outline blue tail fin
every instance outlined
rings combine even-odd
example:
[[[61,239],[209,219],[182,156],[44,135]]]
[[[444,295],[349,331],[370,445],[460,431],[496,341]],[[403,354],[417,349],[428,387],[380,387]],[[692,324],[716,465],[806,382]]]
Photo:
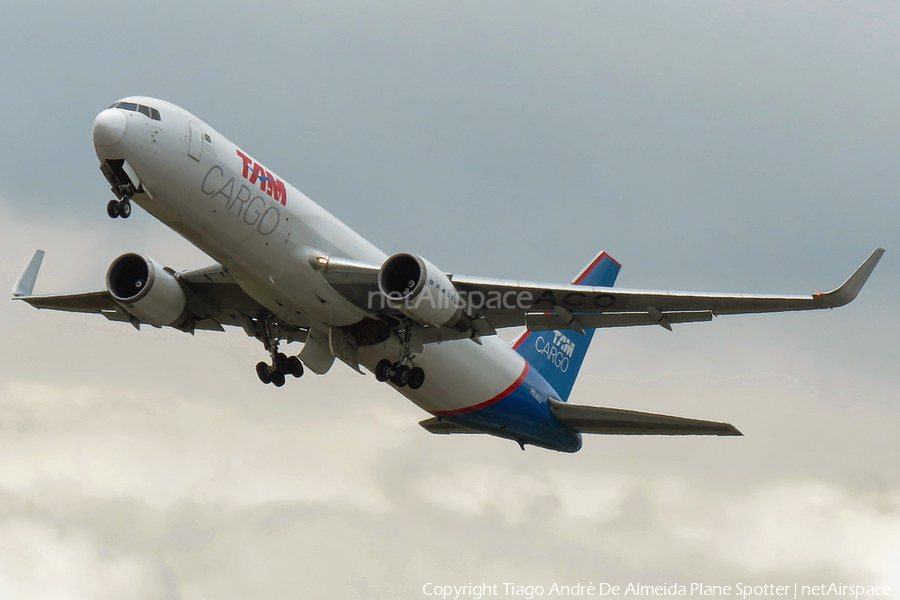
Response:
[[[525,332],[514,344],[514,349],[536,369],[561,396],[560,400],[567,401],[572,389],[593,336],[595,330],[586,330],[584,335],[572,330],[540,332]],[[622,266],[606,253],[602,251],[571,283],[578,285],[612,287]]]

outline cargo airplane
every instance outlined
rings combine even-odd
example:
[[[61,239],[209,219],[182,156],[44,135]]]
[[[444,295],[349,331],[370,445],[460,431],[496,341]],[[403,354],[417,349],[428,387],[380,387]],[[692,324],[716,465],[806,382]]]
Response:
[[[201,269],[176,271],[136,252],[119,256],[108,266],[105,289],[83,293],[42,295],[32,293],[44,252],[37,250],[13,289],[13,297],[37,308],[100,314],[113,321],[178,329],[187,333],[236,326],[263,343],[270,359],[255,366],[260,381],[280,387],[288,376],[299,377],[307,370],[324,375],[337,359],[361,374],[364,367],[431,415],[419,424],[436,434],[481,433],[558,451],[574,452],[582,448],[582,434],[742,435],[732,424],[567,403],[595,328],[655,325],[671,330],[674,324],[711,321],[717,315],[835,308],[853,300],[885,251],[877,248],[839,289],[808,295],[756,295],[634,290],[613,288],[621,264],[600,252],[567,286],[449,275],[419,255],[404,252],[388,256],[193,114],[171,103],[148,97],[128,97],[100,112],[93,123],[93,141],[100,168],[116,197],[106,206],[110,218],[128,218],[135,203],[219,262]],[[525,330],[511,346],[498,338],[498,329],[523,326]],[[289,356],[279,350],[284,342],[303,342],[300,354]]]

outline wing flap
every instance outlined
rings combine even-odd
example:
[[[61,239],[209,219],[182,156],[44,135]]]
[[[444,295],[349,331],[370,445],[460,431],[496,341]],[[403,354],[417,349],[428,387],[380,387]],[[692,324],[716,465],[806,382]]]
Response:
[[[670,312],[654,315],[648,312],[636,313],[596,313],[578,314],[576,318],[578,325],[585,329],[650,325],[660,325],[680,323],[712,321],[713,316],[710,311],[695,311],[691,312]],[[547,331],[568,329],[572,327],[572,321],[566,321],[554,311],[550,313],[526,313],[525,318],[526,327],[530,331]]]
[[[697,435],[742,436],[742,433],[730,424],[621,409],[568,404],[550,399],[550,406],[554,416],[564,425],[582,433],[625,435]]]

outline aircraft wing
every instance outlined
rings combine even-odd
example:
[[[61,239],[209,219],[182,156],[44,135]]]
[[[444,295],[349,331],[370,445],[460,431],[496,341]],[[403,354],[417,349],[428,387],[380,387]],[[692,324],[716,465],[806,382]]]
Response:
[[[224,331],[222,325],[242,326],[251,336],[252,320],[267,311],[244,292],[221,265],[215,264],[208,267],[177,273],[176,277],[185,293],[187,307],[193,317],[187,325],[179,328],[191,332],[196,329]],[[101,314],[109,320],[127,322],[138,328],[144,323],[131,314],[113,298],[107,290],[101,290],[66,294],[34,295],[33,290],[44,254],[42,250],[37,250],[13,290],[13,298],[27,303],[39,309]]]
[[[835,308],[847,304],[856,297],[884,252],[880,247],[839,287],[832,291],[805,295],[772,295],[635,290],[572,285],[550,286],[538,284],[453,277],[453,284],[470,297],[508,298],[517,302],[517,306],[511,308],[505,300],[497,307],[484,311],[483,315],[495,328],[526,324],[529,330],[578,329],[656,324],[670,329],[673,323],[708,321],[715,315],[738,314]]]
[[[468,301],[467,311],[473,318],[472,329],[478,335],[486,335],[504,327],[525,326],[532,331],[563,329],[583,330],[588,329],[644,325],[659,325],[671,330],[671,324],[707,321],[718,315],[823,309],[844,306],[856,297],[883,254],[885,249],[877,248],[841,286],[829,292],[800,295],[772,295],[640,290],[572,285],[556,285],[455,276],[450,276],[454,286]],[[347,298],[364,307],[364,299],[377,291],[378,267],[339,259],[332,259],[330,264],[323,259],[322,275]],[[427,327],[426,342],[459,338],[471,335],[441,328]]]

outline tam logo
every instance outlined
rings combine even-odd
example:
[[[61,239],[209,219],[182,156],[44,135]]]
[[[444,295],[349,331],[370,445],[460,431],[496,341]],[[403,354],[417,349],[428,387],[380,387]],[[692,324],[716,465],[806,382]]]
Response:
[[[236,151],[243,162],[242,176],[252,184],[258,184],[260,190],[281,204],[286,206],[286,188],[284,183],[276,178],[260,164],[254,161],[239,150]]]
[[[575,345],[569,338],[559,331],[555,331],[553,343],[559,347],[561,352],[565,353],[568,357],[572,357],[575,347]]]

